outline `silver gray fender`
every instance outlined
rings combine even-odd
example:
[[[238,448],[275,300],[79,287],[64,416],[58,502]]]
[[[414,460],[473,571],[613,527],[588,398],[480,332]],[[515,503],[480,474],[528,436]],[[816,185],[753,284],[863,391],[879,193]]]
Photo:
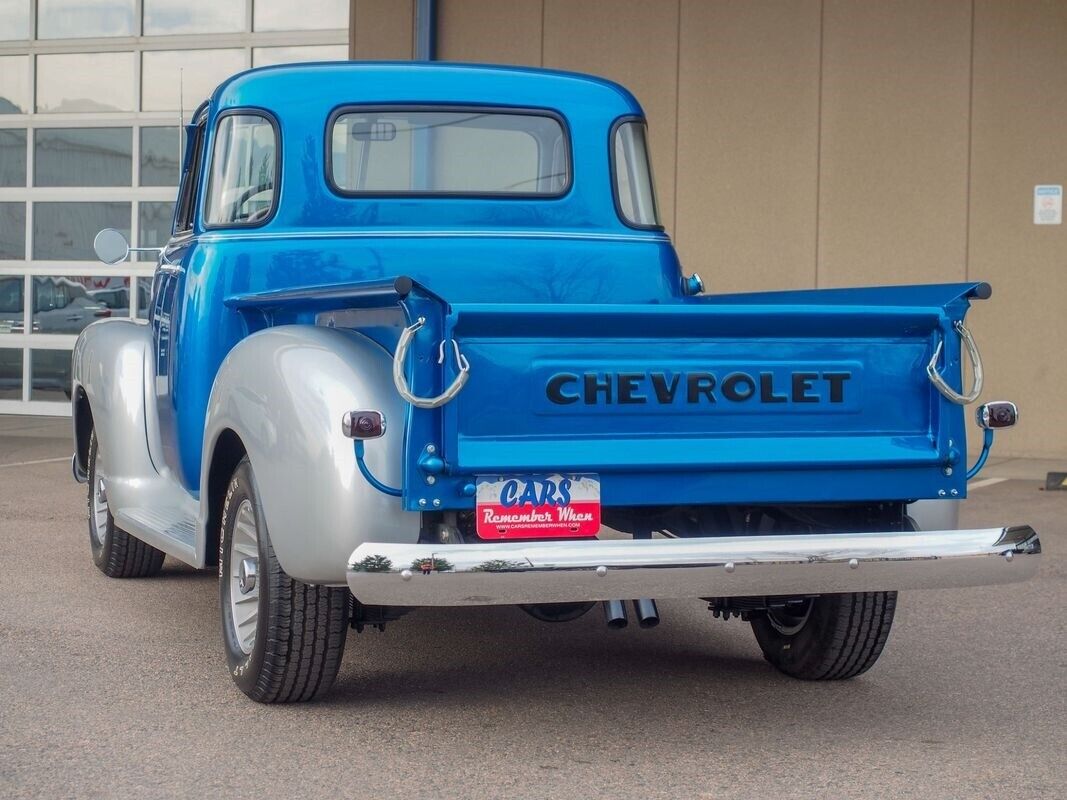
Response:
[[[280,565],[291,577],[310,583],[345,585],[347,558],[364,541],[414,543],[419,538],[420,514],[403,511],[399,499],[374,490],[357,470],[352,440],[343,435],[340,423],[346,410],[377,409],[389,422],[385,436],[367,443],[365,460],[372,473],[386,485],[400,487],[407,408],[392,386],[390,354],[368,338],[351,330],[295,325],[269,328],[245,338],[227,355],[215,379],[208,408],[201,479],[200,535],[204,541],[209,517],[209,470],[217,443],[228,430],[238,435],[251,463],[267,529]]]
[[[79,430],[79,402],[82,392],[88,401],[100,451],[105,454],[109,501],[113,508],[147,504],[146,490],[154,480],[162,481],[150,452],[147,430],[155,430],[147,415],[154,419],[154,409],[146,403],[146,370],[152,367],[147,361],[152,345],[151,327],[128,320],[104,320],[86,327],[79,335],[72,354],[72,397],[75,430]],[[84,450],[76,444],[76,453]],[[78,462],[84,470],[88,465]]]

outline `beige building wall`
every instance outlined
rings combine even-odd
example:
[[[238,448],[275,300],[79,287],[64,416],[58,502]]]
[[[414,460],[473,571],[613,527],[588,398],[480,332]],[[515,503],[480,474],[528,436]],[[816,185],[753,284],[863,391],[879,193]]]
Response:
[[[438,57],[443,60],[527,64],[597,73],[633,89],[649,116],[656,177],[664,216],[687,269],[701,272],[711,292],[986,279],[995,287],[992,300],[977,303],[968,319],[985,356],[987,383],[984,399],[1015,399],[1021,407],[1021,426],[998,437],[997,456],[1067,457],[1067,428],[1060,408],[1067,384],[1067,227],[1032,224],[1033,185],[1067,183],[1067,4],[1061,0],[895,0],[891,3],[825,0],[438,0]],[[408,0],[353,0],[353,57],[411,57],[413,11]]]

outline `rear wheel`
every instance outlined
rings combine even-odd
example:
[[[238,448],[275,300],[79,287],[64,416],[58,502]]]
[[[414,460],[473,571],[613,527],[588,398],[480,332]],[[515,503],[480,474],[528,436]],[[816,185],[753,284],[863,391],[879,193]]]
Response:
[[[878,659],[888,638],[895,611],[897,592],[871,592],[867,593],[831,594],[810,598],[778,608],[772,608],[751,621],[753,631],[767,661],[786,674],[803,680],[835,680],[852,678],[868,670]]]
[[[108,577],[119,578],[132,578],[147,577],[157,574],[163,565],[165,554],[115,526],[108,499],[108,475],[105,463],[101,456],[95,431],[91,431],[88,452],[88,522],[91,551],[94,564]]]
[[[251,466],[247,458],[240,462],[230,481],[222,514],[220,545],[220,597],[223,637],[231,676],[239,688],[252,699],[264,703],[308,701],[324,693],[334,681],[342,659],[350,613],[349,590],[309,585],[290,578],[282,569],[275,556],[258,498]]]

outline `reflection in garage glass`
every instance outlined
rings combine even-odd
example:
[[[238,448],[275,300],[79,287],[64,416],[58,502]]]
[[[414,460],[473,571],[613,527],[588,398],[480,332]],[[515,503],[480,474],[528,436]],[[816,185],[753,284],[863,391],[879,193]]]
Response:
[[[37,129],[34,133],[34,186],[130,186],[132,178],[132,130],[126,128],[71,128]]]
[[[182,104],[187,111],[195,108],[206,97],[210,96],[218,84],[230,76],[247,68],[245,52],[237,47],[227,49],[155,51],[145,51],[142,55],[142,69],[141,92],[142,111],[177,111]]]
[[[139,182],[141,186],[177,186],[179,177],[179,155],[180,141],[177,127],[142,127],[140,133],[140,167]]]
[[[245,2],[220,2],[216,0],[143,0],[144,35],[160,35],[238,32],[245,28]],[[308,13],[303,3],[293,5],[303,13]]]
[[[7,0],[7,2],[0,2],[0,41],[23,40],[29,38],[30,3],[25,0]]]
[[[59,401],[69,400],[71,396],[71,350],[52,350],[34,349],[30,351],[31,381],[30,400]]]
[[[0,276],[0,334],[20,333],[24,332],[24,277],[20,275]]]
[[[41,54],[36,57],[36,111],[48,113],[133,111],[135,107],[135,79],[136,59],[134,53],[125,52],[69,53]]]
[[[0,129],[0,187],[21,187],[26,185],[26,146],[27,140],[26,131],[22,129]]]
[[[339,61],[348,59],[348,47],[344,45],[300,45],[296,46],[285,46],[253,48],[252,53],[252,66],[257,67],[288,63],[311,61]]]
[[[5,259],[23,260],[25,256],[25,250],[26,204],[22,202],[0,202],[0,260]]]
[[[0,56],[0,114],[23,114],[29,111],[30,101],[29,58],[24,55]]]
[[[42,260],[96,260],[92,242],[97,233],[104,228],[115,228],[129,238],[130,232],[131,204],[127,202],[38,202],[34,205],[32,258]]]
[[[170,239],[174,212],[174,202],[160,202],[140,202],[139,207],[139,226],[138,247],[164,247]],[[153,262],[157,260],[157,256],[151,253],[137,253],[138,260]]]
[[[21,400],[22,392],[22,350],[15,348],[0,348],[0,400]]]
[[[55,39],[135,35],[135,0],[37,0],[37,38],[42,39]]]
[[[346,28],[348,23],[349,0],[302,0],[298,4],[288,0],[256,0],[253,7],[253,30],[258,31],[285,31],[332,28]]]
[[[33,278],[33,332],[76,335],[90,323],[104,318],[129,316],[128,277],[90,277],[42,276]]]
[[[151,301],[151,292],[153,279],[148,277],[139,277],[134,280],[136,280],[138,304],[136,316],[138,319],[147,320],[149,316],[149,312]]]

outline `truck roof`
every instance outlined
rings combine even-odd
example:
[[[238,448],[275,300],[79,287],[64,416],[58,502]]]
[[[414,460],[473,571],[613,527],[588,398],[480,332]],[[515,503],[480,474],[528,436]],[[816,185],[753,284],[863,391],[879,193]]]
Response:
[[[281,196],[268,228],[273,233],[318,230],[416,229],[473,231],[528,230],[542,236],[549,232],[605,232],[643,238],[665,238],[660,225],[637,229],[624,223],[616,210],[612,181],[611,135],[617,122],[645,115],[632,93],[614,82],[589,75],[536,68],[448,63],[376,62],[320,62],[270,66],[239,73],[219,85],[206,105],[208,141],[212,141],[219,116],[237,110],[265,110],[276,120],[280,146]],[[398,193],[394,196],[345,197],[327,179],[328,130],[336,112],[362,106],[370,108],[385,106],[428,108],[497,106],[507,110],[541,111],[560,117],[570,144],[570,182],[560,195],[504,198],[473,195],[446,199]]]
[[[542,107],[551,108],[563,113],[580,108],[598,110],[610,117],[643,113],[640,105],[627,89],[609,80],[584,74],[527,67],[431,62],[351,62],[339,61],[268,66],[239,73],[221,84],[212,95],[212,106],[218,111],[234,107],[257,106],[272,109],[281,104],[291,105],[297,100],[308,108],[357,103],[436,102]]]

